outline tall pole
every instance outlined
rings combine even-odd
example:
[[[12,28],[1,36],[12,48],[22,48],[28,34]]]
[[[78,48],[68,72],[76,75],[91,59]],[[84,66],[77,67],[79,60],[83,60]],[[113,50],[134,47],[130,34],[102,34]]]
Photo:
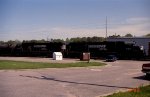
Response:
[[[106,40],[107,38],[107,15],[106,17]]]

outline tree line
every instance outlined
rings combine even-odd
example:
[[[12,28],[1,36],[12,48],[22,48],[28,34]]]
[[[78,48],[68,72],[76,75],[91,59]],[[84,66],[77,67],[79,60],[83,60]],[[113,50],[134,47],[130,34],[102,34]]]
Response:
[[[68,43],[73,42],[101,42],[106,40],[106,38],[102,37],[92,36],[94,37],[83,37],[69,38],[64,39],[66,40],[62,39],[53,39],[47,40],[43,39],[39,40],[25,40],[21,41],[17,40],[10,40],[6,42],[4,41],[0,41],[0,46],[4,46],[13,47],[17,45],[20,45],[22,43],[41,43],[56,42]],[[110,36],[108,36],[112,38],[123,37],[135,37],[131,34],[129,33],[124,36],[116,35],[117,34]],[[145,37],[149,37],[150,39],[150,33],[144,36]]]

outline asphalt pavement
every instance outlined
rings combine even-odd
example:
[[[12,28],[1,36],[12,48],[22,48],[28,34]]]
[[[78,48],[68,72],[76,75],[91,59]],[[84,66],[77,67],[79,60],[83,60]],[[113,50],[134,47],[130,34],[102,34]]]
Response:
[[[150,61],[138,61],[118,60],[120,61],[112,62],[107,62],[108,65],[100,67],[96,67],[68,68],[63,68],[59,69],[53,68],[46,69],[42,69],[14,70],[0,70],[0,97],[98,97],[112,93],[119,91],[129,90],[129,89],[138,87],[144,85],[150,84],[150,80],[145,78],[145,74],[141,72],[141,68],[143,63],[147,63],[150,62]]]

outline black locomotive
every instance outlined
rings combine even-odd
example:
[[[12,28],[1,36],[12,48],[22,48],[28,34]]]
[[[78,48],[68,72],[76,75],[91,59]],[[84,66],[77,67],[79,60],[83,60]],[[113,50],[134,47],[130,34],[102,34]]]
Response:
[[[72,42],[67,44],[59,42],[55,42],[39,43],[23,43],[14,47],[2,46],[0,46],[0,56],[25,56],[42,57],[52,57],[52,53],[55,52],[61,52],[63,53],[63,57],[74,58],[80,58],[80,55],[84,52],[90,52],[91,59],[92,58],[104,58],[108,55],[114,55],[121,59],[137,59],[142,58],[144,57],[144,53],[140,48],[139,46],[135,46],[134,44],[128,43],[128,44],[124,42],[109,42],[106,41],[102,42]]]
[[[92,58],[104,58],[109,55],[114,55],[118,57],[120,59],[137,59],[142,58],[144,57],[144,53],[140,48],[139,46],[134,46],[136,45],[129,43],[131,44],[127,44],[123,42],[108,42],[104,41],[106,42],[81,42],[71,43],[67,45],[67,57],[75,57],[80,58],[78,57],[82,54],[80,53],[86,52],[90,52],[91,59]]]

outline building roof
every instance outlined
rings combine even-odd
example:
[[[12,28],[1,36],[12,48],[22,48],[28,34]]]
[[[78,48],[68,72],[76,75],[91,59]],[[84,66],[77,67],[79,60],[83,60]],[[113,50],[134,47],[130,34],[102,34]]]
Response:
[[[150,39],[150,37],[108,37],[108,39]]]

